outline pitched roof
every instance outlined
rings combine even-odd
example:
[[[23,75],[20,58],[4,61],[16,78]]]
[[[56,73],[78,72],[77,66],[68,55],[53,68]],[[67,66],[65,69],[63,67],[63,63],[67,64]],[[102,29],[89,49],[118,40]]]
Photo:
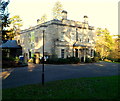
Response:
[[[21,48],[21,46],[17,44],[17,41],[15,40],[8,40],[8,41],[4,43],[1,45],[0,44],[0,48]]]

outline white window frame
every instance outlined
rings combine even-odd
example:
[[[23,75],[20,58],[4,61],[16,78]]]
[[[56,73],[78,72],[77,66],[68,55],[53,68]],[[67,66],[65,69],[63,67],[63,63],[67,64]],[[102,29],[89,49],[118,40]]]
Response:
[[[62,32],[60,38],[61,41],[65,41],[64,36],[65,36],[65,32]]]

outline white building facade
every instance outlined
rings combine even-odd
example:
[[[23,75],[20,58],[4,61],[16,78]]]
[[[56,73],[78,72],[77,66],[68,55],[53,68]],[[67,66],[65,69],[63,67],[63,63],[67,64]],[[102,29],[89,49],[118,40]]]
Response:
[[[43,56],[43,35],[44,33],[44,52],[45,56],[51,57],[54,56],[58,58],[76,57],[80,58],[81,61],[85,61],[85,58],[86,56],[92,58],[94,57],[95,45],[95,40],[96,34],[95,36],[94,28],[88,24],[88,17],[86,16],[84,16],[84,20],[83,22],[70,20],[67,19],[67,12],[65,11],[62,12],[63,15],[62,20],[57,20],[55,19],[33,27],[32,28],[21,31],[20,35],[15,36],[15,40],[17,40],[18,44],[20,44],[21,45],[23,50],[22,49],[23,54],[27,59],[31,58],[33,54],[36,54],[38,58]]]

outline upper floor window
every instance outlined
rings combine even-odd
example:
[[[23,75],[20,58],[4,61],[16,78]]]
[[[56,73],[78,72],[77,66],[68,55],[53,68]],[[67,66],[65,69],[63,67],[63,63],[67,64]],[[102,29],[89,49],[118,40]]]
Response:
[[[38,43],[38,37],[35,37],[35,42]]]
[[[80,37],[80,42],[82,42],[82,39]]]
[[[78,41],[78,31],[77,30],[79,29],[76,29],[76,41]]]
[[[75,40],[75,37],[73,33],[71,35],[71,40]]]
[[[65,32],[62,32],[61,35],[61,39],[60,37],[61,41],[64,41],[64,38]]]
[[[90,42],[89,38],[88,37],[88,42]]]

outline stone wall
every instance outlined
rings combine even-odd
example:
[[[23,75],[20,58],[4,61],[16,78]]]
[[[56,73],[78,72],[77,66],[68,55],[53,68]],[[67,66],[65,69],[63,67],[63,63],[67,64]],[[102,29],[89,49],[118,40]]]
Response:
[[[73,44],[76,43],[81,45],[85,45],[91,47],[91,49],[94,49],[95,41],[95,35],[93,30],[90,30],[88,24],[84,24],[84,23],[78,21],[68,20],[61,20],[63,21],[56,20],[52,20],[43,24],[46,25],[45,30],[44,37],[45,35],[45,50],[43,50],[51,55],[54,54],[56,54],[58,58],[61,58],[61,49],[64,49],[65,51],[65,55],[64,53],[65,59],[68,55],[70,57],[74,55],[73,52]],[[39,52],[41,55],[42,57],[43,49],[43,30],[41,25],[38,25],[30,29],[27,29],[21,32],[21,34],[15,37],[16,40],[20,40],[20,43],[23,48],[23,54],[27,52],[29,57],[29,51],[31,51],[31,53]],[[76,40],[76,38],[78,35],[78,40]]]

